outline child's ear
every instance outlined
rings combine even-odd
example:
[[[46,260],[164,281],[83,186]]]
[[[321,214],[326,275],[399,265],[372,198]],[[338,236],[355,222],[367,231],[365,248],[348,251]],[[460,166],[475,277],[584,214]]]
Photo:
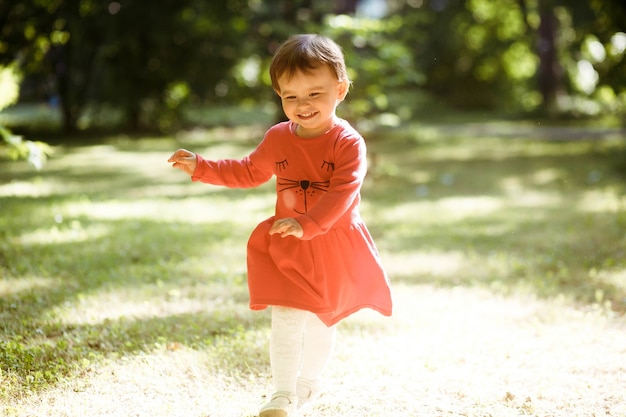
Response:
[[[344,81],[339,81],[338,86],[338,100],[342,102],[345,98],[347,94],[349,89],[349,85],[350,85],[348,80],[342,80]]]

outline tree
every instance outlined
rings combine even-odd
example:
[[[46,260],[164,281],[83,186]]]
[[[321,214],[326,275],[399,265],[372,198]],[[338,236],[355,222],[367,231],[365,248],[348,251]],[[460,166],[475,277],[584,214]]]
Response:
[[[24,140],[21,136],[15,135],[8,129],[0,124],[0,148],[7,157],[12,160],[25,159],[29,161],[36,169],[40,169],[45,161],[47,156],[52,152],[51,148],[45,143],[37,141]],[[0,110],[14,104],[18,97],[18,88],[19,78],[12,67],[0,67]]]
[[[239,57],[237,52],[247,28],[246,20],[239,18],[239,10],[246,9],[244,0],[231,0],[227,2],[208,2],[201,0],[171,0],[149,3],[132,0],[123,0],[103,3],[95,0],[41,0],[8,5],[4,3],[0,12],[0,22],[4,23],[2,34],[4,39],[0,49],[0,62],[10,62],[17,59],[27,73],[41,72],[54,74],[61,102],[65,131],[76,130],[81,113],[89,103],[108,104],[122,110],[130,129],[153,126],[156,120],[163,121],[162,114],[173,111],[189,96],[192,89],[200,94],[210,95],[225,73],[232,67]]]
[[[567,10],[571,19],[571,25],[575,30],[575,35],[569,45],[567,56],[561,58],[567,67],[566,75],[569,83],[568,89],[582,105],[583,109],[578,109],[573,105],[574,110],[583,113],[590,111],[597,114],[608,113],[621,114],[624,119],[626,115],[626,78],[623,73],[626,62],[626,3],[619,0],[598,0],[583,2],[561,0],[556,3],[557,7]]]
[[[618,53],[611,39],[622,37],[626,24],[625,3],[615,0],[576,1],[572,0],[452,0],[410,1],[393,2],[399,5],[397,10],[405,19],[404,43],[413,46],[415,65],[425,73],[424,89],[458,107],[467,108],[503,109],[513,112],[541,111],[545,113],[570,112],[580,96],[599,102],[609,96],[618,97],[624,92],[624,77],[619,76],[624,57],[623,48]],[[588,69],[591,65],[599,80],[586,92],[580,88],[581,74],[579,68]],[[590,43],[606,52],[602,62],[593,62],[585,49]]]
[[[0,3],[0,64],[18,63],[24,75],[52,76],[54,92],[60,95],[66,131],[75,130],[86,108],[109,107],[121,112],[128,128],[175,128],[183,106],[213,103],[267,102],[274,96],[268,87],[267,66],[277,45],[296,32],[322,32],[336,39],[344,48],[355,83],[348,103],[341,108],[349,116],[374,115],[384,112],[400,112],[389,96],[397,93],[409,97],[416,90],[425,91],[439,100],[464,109],[499,109],[514,113],[547,110],[575,112],[578,102],[617,112],[626,109],[626,82],[623,73],[626,12],[624,2],[612,0],[387,0],[388,14],[380,18],[360,15],[358,0],[325,1],[303,0],[232,0],[216,2],[201,0],[167,0],[149,3],[136,0],[101,2],[94,0],[35,0]]]
[[[538,86],[542,97],[542,105],[544,109],[550,113],[555,109],[557,94],[562,77],[562,72],[558,61],[557,40],[558,19],[555,14],[554,6],[549,1],[541,1],[539,7],[539,24],[537,30],[536,49],[539,60],[539,65],[537,75]]]
[[[400,10],[405,20],[404,42],[412,47],[415,66],[425,74],[423,88],[433,95],[456,107],[464,109],[505,109],[511,111],[525,111],[536,105],[537,99],[532,96],[532,86],[538,63],[531,44],[531,38],[527,32],[522,13],[516,0],[449,0],[425,2],[405,2]]]
[[[130,127],[157,126],[167,128],[176,118],[174,113],[184,102],[192,97],[208,99],[223,96],[220,85],[224,78],[240,57],[240,49],[249,26],[238,10],[245,9],[243,1],[211,2],[200,0],[171,0],[146,7],[139,3],[131,3],[113,16],[108,26],[110,39],[103,53],[103,61],[108,69],[106,75],[106,90],[100,93],[105,102],[124,107]]]

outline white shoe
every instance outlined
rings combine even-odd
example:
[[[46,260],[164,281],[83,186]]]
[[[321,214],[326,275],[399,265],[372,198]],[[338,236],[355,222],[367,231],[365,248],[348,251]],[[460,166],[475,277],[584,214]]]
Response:
[[[319,396],[321,389],[320,384],[318,380],[313,380],[301,378],[298,378],[296,391],[298,398],[298,409],[309,403]]]
[[[270,401],[260,409],[259,417],[294,417],[298,401],[298,396],[288,391],[278,391],[273,394]]]

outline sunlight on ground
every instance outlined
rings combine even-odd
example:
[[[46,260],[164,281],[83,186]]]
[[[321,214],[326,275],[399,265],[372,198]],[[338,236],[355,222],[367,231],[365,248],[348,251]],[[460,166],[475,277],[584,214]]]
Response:
[[[562,203],[563,197],[555,191],[550,192],[540,191],[525,186],[521,178],[516,176],[512,177],[506,177],[499,179],[500,188],[503,190],[507,198],[511,203],[525,207],[546,207],[555,206]]]
[[[3,297],[21,293],[36,289],[49,288],[59,285],[59,281],[48,278],[29,277],[31,278],[23,277],[16,279],[3,278],[0,282],[0,296]]]
[[[149,354],[127,357],[102,368],[90,370],[83,380],[77,380],[68,385],[49,392],[36,395],[37,400],[22,407],[22,411],[13,413],[9,412],[9,416],[43,416],[48,414],[47,410],[54,409],[54,415],[71,417],[80,416],[140,416],[163,417],[214,416],[227,417],[239,415],[243,416],[242,412],[235,414],[232,409],[256,409],[262,393],[259,389],[251,393],[251,386],[256,380],[241,380],[226,369],[216,368],[210,361],[207,352],[182,348],[174,350],[165,349]],[[229,410],[221,414],[220,405]],[[216,409],[219,414],[212,414]]]
[[[44,186],[43,184],[31,181],[17,181],[15,180],[8,183],[0,185],[0,197],[39,197],[53,194],[61,188],[58,183],[54,184],[51,182],[47,182]]]
[[[93,293],[79,295],[74,302],[56,306],[49,312],[53,317],[58,317],[66,324],[85,325],[83,324],[95,325],[104,323],[108,320],[114,320],[123,319],[129,321],[151,318],[160,318],[179,315],[205,313],[215,313],[226,309],[231,312],[243,308],[247,310],[247,306],[238,306],[234,300],[248,294],[243,287],[238,298],[234,292],[232,284],[226,285],[212,282],[209,286],[182,289],[174,288],[168,290],[164,296],[163,291],[158,284],[152,290],[150,285],[143,285],[130,288],[105,290],[101,289]]]
[[[389,221],[404,219],[412,223],[422,224],[432,222],[437,219],[448,222],[460,219],[479,217],[487,218],[498,212],[517,207],[557,207],[562,203],[562,199],[558,194],[551,192],[540,192],[507,186],[507,195],[502,197],[486,196],[479,196],[465,197],[459,196],[419,201],[411,201],[404,203],[398,203],[375,214],[377,220],[382,219]],[[363,205],[368,206],[367,201]]]
[[[163,297],[153,298],[147,298],[143,293],[144,289],[139,289],[135,291],[125,289],[123,293],[116,291],[99,291],[95,294],[80,296],[75,305],[66,305],[54,307],[54,316],[63,318],[63,322],[67,324],[100,324],[108,320],[115,320],[120,319],[131,320],[152,317],[166,317],[171,315],[187,313],[191,314],[206,310],[212,301],[178,297],[167,299]]]
[[[626,206],[626,199],[614,190],[591,190],[583,193],[577,206],[579,210],[589,212],[617,212],[624,209]]]
[[[396,285],[396,314],[390,319],[361,313],[345,323],[350,335],[344,335],[338,347],[338,356],[331,366],[331,372],[340,375],[333,381],[337,390],[327,401],[339,401],[352,393],[358,398],[371,398],[369,402],[338,406],[336,415],[359,415],[354,410],[360,408],[366,416],[373,409],[393,408],[389,415],[398,416],[466,415],[471,416],[485,415],[486,409],[493,416],[540,415],[571,416],[588,407],[596,407],[599,401],[614,411],[626,409],[620,402],[624,396],[611,391],[612,378],[626,382],[624,371],[618,364],[624,360],[624,328],[614,327],[600,314],[580,312],[555,303],[544,303],[531,298],[500,298],[482,290],[457,287],[450,290],[433,289],[429,286],[410,286]],[[556,400],[561,404],[562,413],[557,413],[549,402]],[[368,365],[359,367],[345,366],[346,362]],[[393,397],[393,406],[384,401]]]
[[[239,199],[235,207],[231,198],[225,197],[213,197],[209,195],[201,198],[194,198],[188,197],[177,200],[165,199],[155,199],[132,201],[134,202],[113,200],[102,202],[72,202],[59,209],[70,217],[89,216],[90,218],[102,220],[135,219],[162,221],[174,221],[184,223],[210,223],[226,221],[246,224],[250,223],[249,215],[254,214],[259,214],[259,221],[263,216],[268,217],[272,213],[274,201],[266,196],[247,196]],[[233,206],[246,216],[233,216]]]
[[[438,195],[417,196],[413,185],[437,180],[425,170],[407,173],[407,189],[388,193],[393,204],[368,200],[362,205],[365,219],[375,232],[394,293],[394,315],[390,319],[365,309],[341,323],[336,352],[325,375],[327,393],[300,417],[443,417],[482,417],[626,415],[626,321],[603,304],[603,290],[626,288],[626,269],[611,260],[623,255],[619,247],[606,249],[603,260],[595,260],[594,241],[603,239],[612,226],[623,227],[623,201],[616,190],[577,184],[570,195],[560,188],[564,173],[548,164],[524,175],[517,169],[489,174],[486,183],[465,182],[468,188],[446,188]],[[253,226],[273,212],[274,200],[271,187],[247,193],[194,183],[166,163],[170,151],[153,150],[152,144],[119,139],[118,144],[70,149],[45,167],[48,173],[25,181],[18,165],[11,165],[15,178],[0,186],[0,197],[18,197],[13,208],[29,207],[28,215],[20,213],[8,244],[37,254],[16,265],[21,279],[0,279],[0,295],[27,304],[36,299],[37,308],[20,310],[34,315],[42,335],[19,334],[15,344],[57,343],[69,332],[80,359],[67,363],[69,378],[47,384],[0,407],[10,417],[56,416],[253,417],[271,392],[267,353],[269,312],[249,312],[245,279],[245,238]],[[530,145],[517,141],[498,149],[486,139],[475,147],[448,145],[430,152],[442,162],[481,157],[545,154],[545,144]],[[565,264],[579,254],[589,254],[598,269],[581,262],[582,275],[595,281],[597,299],[574,305],[572,293],[579,289],[578,281],[556,288],[558,293],[541,293],[540,284],[548,285],[575,272]],[[182,139],[210,154],[244,154],[225,142],[206,148],[206,137]],[[202,241],[206,231],[217,238],[189,254],[185,232]],[[43,256],[49,278],[29,276]],[[66,270],[86,242],[82,268]],[[93,261],[103,261],[98,270],[82,275]],[[566,254],[541,253],[547,243]],[[580,237],[582,249],[572,250],[571,236]],[[13,320],[14,308],[9,300],[4,319]],[[589,145],[583,144],[568,152],[586,152]],[[163,150],[175,141],[158,142]],[[477,167],[471,164],[465,171],[469,176]],[[580,219],[590,221],[579,231]],[[555,156],[563,148],[549,148]],[[56,350],[61,362],[66,352]],[[54,197],[37,201],[28,197]]]
[[[590,272],[590,277],[609,284],[617,290],[621,290],[621,294],[626,294],[626,269],[616,269],[608,268],[605,270],[600,270],[592,269]],[[596,289],[595,296],[597,303],[604,303],[606,295],[602,289]],[[626,298],[619,300],[624,305],[626,305]]]
[[[543,302],[533,298],[497,297],[485,290],[464,288],[438,289],[428,285],[396,285],[395,290],[395,313],[389,319],[366,309],[341,323],[336,352],[325,374],[326,392],[311,408],[302,412],[301,417],[360,417],[373,415],[395,417],[468,416],[476,417],[486,415],[509,417],[524,415],[566,417],[589,414],[585,410],[607,409],[614,416],[626,412],[624,393],[613,388],[626,385],[625,327],[594,311],[577,311],[555,301]],[[219,367],[220,357],[233,347],[215,345],[198,351],[179,344],[168,344],[151,352],[112,360],[108,366],[87,370],[84,377],[21,401],[19,416],[42,415],[52,408],[58,416],[90,415],[95,416],[142,415],[157,417],[200,416],[253,417],[271,390],[268,369],[253,369],[243,372]],[[254,336],[254,330],[247,331],[261,343],[260,354],[266,355],[267,334]]]
[[[412,201],[404,203],[397,203],[381,211],[377,211],[375,215],[377,221],[383,220],[388,221],[397,221],[397,219],[406,219],[407,223],[427,223],[437,219],[451,220],[450,215],[454,218],[465,217],[469,215],[482,216],[488,216],[492,213],[501,209],[506,203],[503,199],[486,196],[479,196],[477,197],[457,197],[443,198],[436,200]],[[364,206],[368,207],[369,203],[365,201]]]
[[[425,278],[428,277],[453,278],[472,264],[465,253],[457,252],[450,252],[420,251],[418,252],[386,252],[382,254],[385,269],[390,276],[400,275],[401,276],[412,276]]]
[[[108,231],[106,227],[99,225],[84,226],[77,220],[72,220],[67,228],[61,229],[57,226],[64,221],[60,215],[55,220],[55,225],[46,229],[41,228],[22,235],[13,243],[20,243],[24,245],[35,245],[57,243],[66,243],[87,241],[107,235]]]

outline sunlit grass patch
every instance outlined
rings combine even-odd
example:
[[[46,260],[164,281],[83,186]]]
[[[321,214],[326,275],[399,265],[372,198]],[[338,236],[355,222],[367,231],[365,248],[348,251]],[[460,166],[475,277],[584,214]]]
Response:
[[[478,137],[479,127],[471,126],[472,137],[452,136],[433,127],[426,139],[423,131],[370,141],[371,170],[364,187],[362,213],[379,249],[392,284],[396,308],[391,319],[365,309],[341,323],[336,355],[326,373],[329,391],[303,417],[536,415],[570,416],[581,409],[619,414],[623,379],[623,331],[622,313],[626,310],[625,217],[621,181],[609,171],[615,142],[515,140],[512,128],[503,136]],[[0,176],[0,401],[7,416],[63,415],[254,416],[271,390],[268,358],[269,314],[248,309],[245,263],[246,241],[254,225],[273,213],[274,197],[272,183],[253,190],[231,190],[194,183],[165,163],[174,147],[183,146],[215,157],[244,155],[254,145],[250,130],[235,131],[236,140],[224,139],[227,129],[187,133],[175,138],[112,138],[97,145],[61,148],[42,172],[35,173],[20,165],[2,165]]]
[[[610,321],[601,310],[578,310],[563,299],[545,303],[532,295],[510,297],[496,296],[489,290],[473,287],[436,288],[428,284],[418,285],[395,283],[396,312],[390,320],[368,312],[359,313],[343,324],[337,353],[330,367],[331,390],[311,415],[336,416],[355,416],[375,414],[421,416],[435,415],[472,416],[495,415],[575,415],[579,407],[620,409],[619,398],[597,396],[599,392],[610,392],[610,388],[599,381],[622,380],[622,369],[613,366],[621,355],[608,342],[621,343],[623,329],[610,327]],[[611,375],[607,380],[597,374],[600,368]],[[602,357],[590,353],[602,353]]]
[[[624,222],[623,184],[611,171],[611,153],[620,149],[620,142],[613,140],[597,143],[585,141],[553,142],[496,138],[456,138],[449,140],[439,131],[433,131],[424,144],[418,129],[413,144],[404,137],[373,141],[372,171],[365,192],[364,216],[375,220],[371,225],[387,267],[397,279],[413,282],[434,282],[443,285],[483,285],[498,291],[516,291],[537,293],[546,297],[565,296],[573,302],[594,303],[600,298],[618,311],[626,311],[626,293],[621,285],[593,278],[598,269],[608,271],[623,266]]]
[[[0,293],[4,297],[9,297],[13,295],[18,295],[19,293],[44,287],[48,287],[58,285],[58,282],[49,279],[37,277],[30,277],[25,276],[18,278],[5,278],[0,281]],[[9,319],[7,316],[5,319]]]
[[[214,188],[192,183],[167,165],[167,153],[155,155],[118,151],[116,146],[101,145],[69,150],[67,156],[51,161],[43,175],[10,169],[7,182],[0,186],[4,194],[0,250],[2,331],[2,401],[31,394],[51,385],[62,384],[104,363],[177,346],[204,350],[239,340],[249,328],[266,326],[264,314],[253,315],[248,308],[245,275],[245,238],[254,224],[271,213],[274,202],[259,191],[248,196],[238,192],[242,216],[232,216],[233,202]],[[252,365],[248,363],[241,372],[248,372]],[[153,170],[164,174],[155,176]]]

